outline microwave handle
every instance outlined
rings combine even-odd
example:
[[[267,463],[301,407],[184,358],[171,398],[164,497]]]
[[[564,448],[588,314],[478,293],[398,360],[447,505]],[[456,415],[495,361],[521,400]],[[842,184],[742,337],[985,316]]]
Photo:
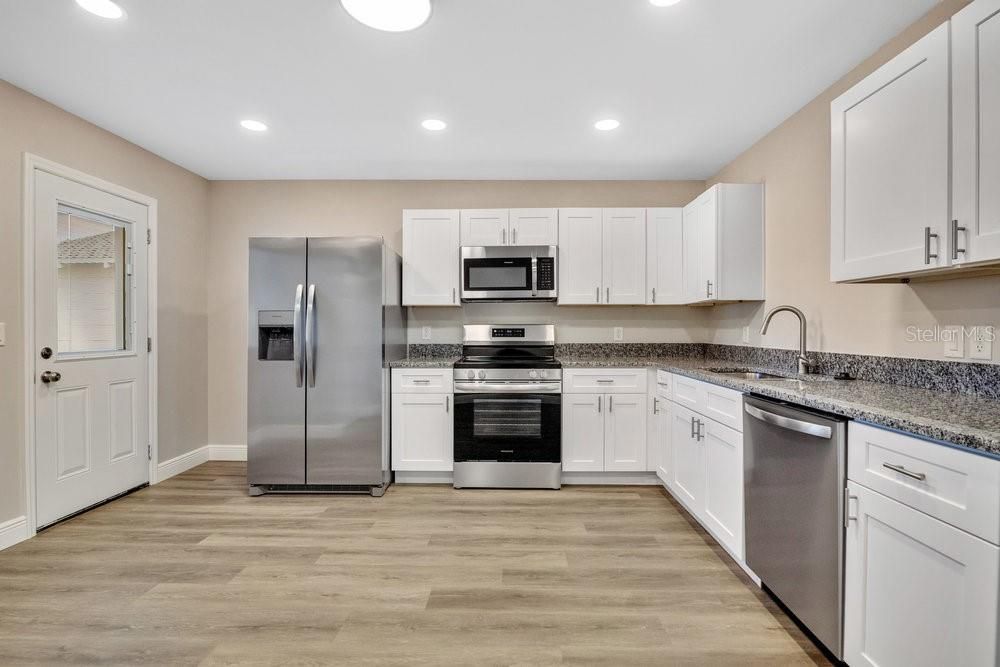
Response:
[[[538,262],[536,253],[532,251],[531,260],[531,289],[533,297],[537,296],[538,290],[537,267]]]

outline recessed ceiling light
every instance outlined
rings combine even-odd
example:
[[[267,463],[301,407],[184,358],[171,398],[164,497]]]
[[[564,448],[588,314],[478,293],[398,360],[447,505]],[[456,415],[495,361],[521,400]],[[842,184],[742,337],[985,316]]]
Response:
[[[112,19],[122,19],[125,15],[124,10],[118,5],[110,0],[76,0],[77,4],[82,8],[91,13],[103,18]]]
[[[251,131],[256,132],[263,132],[267,130],[268,126],[264,123],[260,121],[251,119],[247,119],[240,121],[240,125],[244,128]]]
[[[431,13],[431,0],[341,0],[341,4],[350,15],[363,24],[379,30],[391,32],[400,32],[412,30],[424,24],[428,19]]]
[[[597,121],[594,125],[595,128],[602,131],[609,131],[617,129],[620,125],[619,121],[615,119],[602,119],[604,120]]]
[[[677,4],[681,0],[650,0],[651,4],[658,7],[666,7],[671,6]]]
[[[431,131],[441,131],[447,128],[447,124],[445,121],[438,119],[425,119],[421,124],[424,129]]]

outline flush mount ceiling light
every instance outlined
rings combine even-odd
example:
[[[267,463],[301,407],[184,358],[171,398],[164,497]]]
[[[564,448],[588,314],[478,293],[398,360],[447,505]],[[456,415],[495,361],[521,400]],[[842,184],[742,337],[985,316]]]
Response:
[[[100,17],[108,19],[122,19],[125,15],[124,10],[118,5],[110,0],[76,0],[76,3],[85,10]]]
[[[421,124],[424,129],[435,132],[445,130],[448,124],[445,121],[438,119],[425,119]]]
[[[367,26],[380,30],[390,32],[401,32],[416,29],[427,21],[431,13],[431,0],[341,0],[342,6],[352,17]]]
[[[269,127],[264,123],[260,121],[251,119],[245,119],[239,122],[241,126],[246,129],[255,132],[265,132]]]
[[[666,7],[671,6],[677,4],[681,0],[650,0],[651,4],[657,7]]]
[[[616,129],[620,126],[620,122],[615,119],[604,119],[596,122],[594,125],[595,128],[601,131],[611,131]]]

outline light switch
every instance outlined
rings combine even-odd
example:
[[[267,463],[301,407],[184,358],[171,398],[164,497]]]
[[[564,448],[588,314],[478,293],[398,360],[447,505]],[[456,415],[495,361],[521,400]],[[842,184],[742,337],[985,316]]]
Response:
[[[749,344],[750,340],[750,326],[744,326],[742,332],[742,342],[745,344]]]
[[[6,327],[5,323],[0,322],[0,346],[6,346]]]
[[[432,337],[432,331],[430,326],[422,326],[422,340],[429,341]]]
[[[973,335],[970,339],[970,343],[969,358],[979,360],[992,361],[993,355],[993,343],[996,336],[996,329],[991,326],[979,326],[975,328]]]
[[[943,329],[944,356],[951,358],[964,358],[964,328],[957,326],[948,326]]]
[[[624,336],[623,333],[623,327],[614,327],[613,336],[614,334],[614,341],[618,342],[623,341]]]

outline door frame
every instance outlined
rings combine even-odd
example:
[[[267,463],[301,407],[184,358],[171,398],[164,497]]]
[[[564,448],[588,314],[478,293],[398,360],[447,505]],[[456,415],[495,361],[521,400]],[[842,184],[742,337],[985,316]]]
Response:
[[[23,386],[25,399],[24,412],[24,483],[26,503],[27,538],[36,535],[35,457],[35,331],[34,292],[35,248],[34,219],[35,171],[45,172],[107,193],[147,207],[150,239],[157,239],[157,199],[131,190],[25,151],[22,163],[22,227],[23,243],[22,266],[22,307],[24,346]],[[147,248],[147,269],[148,277],[146,298],[148,335],[155,343],[147,354],[148,372],[148,441],[149,445],[148,476],[150,485],[157,483],[158,442],[157,435],[158,402],[157,397],[158,339],[157,316],[157,245],[151,242]]]

